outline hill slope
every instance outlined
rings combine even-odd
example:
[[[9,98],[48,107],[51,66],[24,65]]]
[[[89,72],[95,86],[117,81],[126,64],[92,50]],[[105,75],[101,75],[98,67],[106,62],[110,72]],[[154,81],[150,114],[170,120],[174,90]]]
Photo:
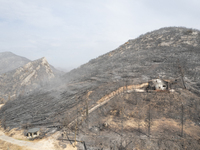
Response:
[[[38,91],[26,97],[19,98],[15,100],[7,102],[0,110],[0,119],[3,120],[3,126],[12,128],[17,127],[22,127],[29,125],[29,127],[62,128],[68,126],[75,134],[76,118],[80,130],[77,137],[80,141],[84,140],[91,149],[96,149],[102,146],[105,148],[114,147],[120,147],[144,149],[199,149],[200,129],[199,123],[200,105],[199,91],[200,89],[200,67],[200,31],[191,29],[174,27],[164,28],[151,32],[129,41],[112,51],[95,59],[64,75],[61,79],[62,82],[51,91],[46,92],[42,91]],[[165,79],[170,82],[177,81],[177,85],[171,85],[175,92],[169,92],[145,91],[148,85],[148,81],[158,77]],[[184,81],[186,88],[181,84],[180,80]],[[89,116],[86,115],[88,110]],[[72,133],[71,137],[74,138]]]
[[[181,66],[184,71],[185,79],[188,81],[196,83],[195,88],[199,89],[199,75],[200,67],[199,69],[200,61],[200,32],[197,30],[188,29],[186,28],[171,27],[167,28],[164,28],[148,33],[137,38],[133,40],[130,40],[115,50],[108,53],[90,61],[86,64],[83,65],[78,68],[73,70],[65,75],[68,80],[84,80],[94,76],[98,78],[103,78],[108,81],[123,78],[123,74],[125,71],[126,76],[132,78],[136,79],[135,81],[141,82],[145,82],[150,79],[159,77],[168,79],[175,78],[180,76],[179,66]]]

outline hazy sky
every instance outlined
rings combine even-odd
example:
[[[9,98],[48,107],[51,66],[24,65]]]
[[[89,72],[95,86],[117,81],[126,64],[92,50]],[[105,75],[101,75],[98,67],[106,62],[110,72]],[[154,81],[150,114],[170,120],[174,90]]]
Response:
[[[200,29],[200,0],[0,0],[0,52],[10,51],[18,55],[26,57],[32,60],[40,58],[45,56],[50,64],[56,67],[64,68],[69,70],[75,68],[88,61],[110,51],[115,49],[130,39],[134,39],[140,35],[163,27],[172,26],[182,26],[190,28]]]

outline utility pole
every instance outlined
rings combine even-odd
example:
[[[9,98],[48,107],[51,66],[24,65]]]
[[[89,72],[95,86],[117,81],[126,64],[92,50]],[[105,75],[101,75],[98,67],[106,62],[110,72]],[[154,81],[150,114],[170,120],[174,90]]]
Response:
[[[183,120],[184,115],[184,111],[183,102],[181,105],[181,125],[182,123],[181,132],[181,137],[183,137],[183,130],[184,118]]]
[[[151,104],[149,100],[149,113],[148,120],[149,118],[148,127],[148,133],[150,139],[150,134],[151,120]]]
[[[121,129],[121,143],[120,143],[122,147],[123,134],[123,118],[124,120],[123,115],[123,107],[122,105],[121,114],[121,126],[122,124]]]
[[[184,75],[183,70],[180,64],[179,59],[178,60],[178,66],[181,77],[181,81],[184,89],[186,89],[185,83],[184,80]]]
[[[75,148],[76,145],[76,140],[77,130],[77,126],[78,118],[77,118],[75,130],[75,137],[74,141],[75,139],[74,146]]]
[[[89,129],[89,115],[88,110],[89,112],[88,107],[88,99],[86,99],[86,122]]]
[[[123,88],[122,97],[122,101],[121,114],[121,141],[120,145],[122,146],[123,130],[123,110],[124,104],[123,106],[124,102],[124,93],[125,95],[124,90],[125,84],[124,86],[125,81],[124,83],[124,77],[123,79]],[[123,75],[124,73],[124,65],[123,67]]]
[[[80,115],[81,117],[80,112],[77,108],[77,136],[79,133],[79,117]]]
[[[140,136],[140,118],[141,120],[140,113],[140,109],[138,107],[138,126],[139,138]]]

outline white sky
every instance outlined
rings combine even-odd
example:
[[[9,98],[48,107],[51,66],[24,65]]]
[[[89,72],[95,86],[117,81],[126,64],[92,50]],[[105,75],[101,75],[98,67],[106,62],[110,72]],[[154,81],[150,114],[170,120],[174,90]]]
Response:
[[[163,27],[174,26],[182,26],[190,28],[200,29],[200,0],[118,0],[0,0],[0,52],[10,51],[18,55],[26,57],[32,60],[38,59],[42,57],[46,57],[49,63],[56,67],[63,68],[69,70],[77,67],[100,55],[104,54],[116,48],[130,39],[134,39],[140,35]]]

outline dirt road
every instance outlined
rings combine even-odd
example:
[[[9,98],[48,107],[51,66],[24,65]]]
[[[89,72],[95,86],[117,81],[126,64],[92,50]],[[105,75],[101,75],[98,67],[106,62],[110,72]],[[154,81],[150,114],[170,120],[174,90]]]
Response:
[[[130,85],[126,87],[126,86],[121,87],[115,91],[114,91],[109,94],[102,97],[101,99],[97,101],[97,105],[94,106],[88,110],[88,112],[89,114],[93,112],[94,111],[108,102],[117,95],[119,95],[123,94],[127,92],[133,92],[131,91],[140,92],[145,92],[145,90],[141,88],[147,87],[148,85],[148,83],[142,83],[144,84],[134,85]],[[69,127],[70,127],[78,120],[76,119],[72,121],[68,126]],[[80,117],[77,118],[80,119],[84,116],[80,116]]]
[[[19,140],[15,139],[6,135],[2,132],[0,130],[0,140],[16,145],[21,146],[27,148],[31,150],[54,150],[54,148],[53,141],[51,139],[47,139],[43,140],[36,142],[38,141],[32,141],[34,142]]]

